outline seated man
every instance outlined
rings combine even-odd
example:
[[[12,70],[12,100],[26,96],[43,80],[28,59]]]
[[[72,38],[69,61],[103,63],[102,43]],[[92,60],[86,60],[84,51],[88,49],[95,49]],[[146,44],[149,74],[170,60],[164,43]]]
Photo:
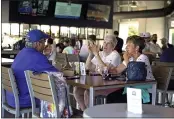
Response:
[[[145,41],[145,47],[142,52],[144,53],[142,54],[149,55],[153,55],[155,58],[156,54],[155,53],[151,51],[151,45],[150,40],[151,36],[149,32],[145,32],[147,33],[143,33],[139,36],[142,37]]]
[[[174,47],[170,47],[170,48],[165,49],[160,57],[160,62],[167,62],[174,63]],[[174,90],[174,80],[170,80],[169,87],[168,85],[168,90]]]
[[[117,41],[115,37],[116,36],[111,35],[107,35],[104,39],[103,47],[103,51],[99,52],[99,50],[96,45],[92,43],[88,46],[89,48],[89,54],[86,63],[86,69],[89,69],[91,71],[101,73],[103,69],[103,68],[113,66],[117,66],[121,63],[121,59],[119,53],[116,51],[114,49],[116,45]],[[88,96],[89,94],[87,90],[86,91],[83,89],[75,87],[74,90],[74,95],[76,100],[79,104],[79,105],[83,112],[88,106]],[[110,93],[115,91],[117,89],[113,89],[105,91],[107,90],[96,91],[95,94],[98,95],[106,95]],[[93,55],[94,53],[94,57],[92,60]]]
[[[170,47],[172,48],[168,48],[164,50],[160,57],[160,61],[163,62],[174,62],[174,47]]]
[[[17,55],[13,62],[11,67],[14,73],[17,85],[19,92],[19,103],[21,108],[27,107],[31,107],[31,103],[30,96],[26,80],[24,72],[26,70],[30,70],[36,72],[43,72],[45,71],[58,72],[58,70],[50,64],[47,58],[42,54],[45,44],[45,39],[49,37],[46,34],[39,30],[32,30],[27,34],[26,41],[26,47],[21,50]],[[6,92],[7,99],[7,103],[12,107],[15,107],[15,100],[13,94],[9,92]],[[39,101],[37,99],[36,103],[39,105]]]
[[[161,56],[162,51],[160,47],[157,43],[157,34],[153,34],[151,38],[151,43],[150,41],[151,44],[150,51],[156,54],[160,54]]]

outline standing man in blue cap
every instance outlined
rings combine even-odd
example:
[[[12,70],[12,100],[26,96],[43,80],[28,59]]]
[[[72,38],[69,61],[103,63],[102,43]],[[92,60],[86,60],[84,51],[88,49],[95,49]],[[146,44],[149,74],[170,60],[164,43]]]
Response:
[[[26,70],[30,70],[36,72],[50,71],[51,72],[58,72],[58,71],[55,67],[51,65],[46,57],[42,53],[44,49],[45,43],[45,39],[49,38],[49,36],[39,30],[32,30],[27,34],[26,41],[26,47],[21,50],[17,55],[13,62],[11,67],[14,73],[17,85],[19,92],[19,98],[20,108],[29,107],[31,107],[31,102],[28,88],[24,72]],[[9,92],[6,92],[7,98],[7,102],[11,107],[15,107],[15,100],[13,94]],[[39,99],[38,101],[37,99],[36,102],[39,106],[40,102]]]

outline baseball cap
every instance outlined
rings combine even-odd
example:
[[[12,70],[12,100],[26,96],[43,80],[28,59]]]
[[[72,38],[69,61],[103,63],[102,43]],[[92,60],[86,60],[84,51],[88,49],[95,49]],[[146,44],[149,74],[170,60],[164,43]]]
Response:
[[[41,39],[45,39],[50,38],[49,35],[46,34],[40,30],[36,30],[38,29],[29,31],[26,37],[27,38],[29,42],[37,42],[41,40]]]
[[[148,32],[144,32],[146,33],[140,33],[140,37],[146,38],[151,37],[150,33]]]

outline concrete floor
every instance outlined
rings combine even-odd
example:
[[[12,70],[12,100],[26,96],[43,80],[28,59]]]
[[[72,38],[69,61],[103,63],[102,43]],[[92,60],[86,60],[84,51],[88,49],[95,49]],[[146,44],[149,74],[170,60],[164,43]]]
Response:
[[[4,111],[4,118],[15,118],[15,115],[8,113],[10,112]],[[76,110],[76,114],[71,117],[72,118],[82,118],[82,113],[83,112],[77,112]],[[32,115],[31,112],[29,118],[32,118]],[[28,118],[26,116],[25,114],[25,118]],[[81,113],[81,114],[77,114],[80,113]],[[22,118],[21,116],[20,118]]]

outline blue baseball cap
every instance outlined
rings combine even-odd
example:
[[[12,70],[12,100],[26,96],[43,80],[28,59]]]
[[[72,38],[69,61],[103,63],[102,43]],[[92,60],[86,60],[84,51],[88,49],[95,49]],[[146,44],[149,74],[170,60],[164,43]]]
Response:
[[[50,38],[49,35],[46,34],[40,30],[36,30],[38,29],[29,31],[26,37],[26,39],[30,42],[37,42],[41,40],[41,39],[45,39]]]

